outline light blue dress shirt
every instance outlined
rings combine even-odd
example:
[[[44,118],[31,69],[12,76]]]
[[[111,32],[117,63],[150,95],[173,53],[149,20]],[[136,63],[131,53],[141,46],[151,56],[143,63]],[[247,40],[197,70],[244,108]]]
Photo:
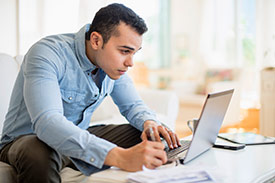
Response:
[[[110,95],[122,113],[133,126],[140,130],[143,130],[143,123],[147,120],[152,120],[156,121],[156,116],[143,102],[137,93],[131,79],[125,74],[117,80],[113,80],[107,76],[103,70],[99,69],[97,73],[97,85],[93,80],[91,73],[96,67],[90,62],[85,53],[85,33],[88,29],[89,25],[85,25],[77,34],[65,34],[50,36],[39,41],[33,45],[25,56],[13,90],[9,108],[4,124],[0,147],[15,139],[17,137],[24,134],[35,134],[43,141],[62,154],[70,157],[76,167],[86,175],[96,172],[107,167],[104,163],[107,153],[116,145],[89,133],[86,129],[89,127],[90,121],[93,113],[107,95]]]

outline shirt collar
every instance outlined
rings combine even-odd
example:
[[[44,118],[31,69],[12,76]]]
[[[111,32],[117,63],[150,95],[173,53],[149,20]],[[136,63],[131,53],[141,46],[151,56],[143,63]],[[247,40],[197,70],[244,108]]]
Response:
[[[96,67],[88,58],[86,54],[85,43],[85,33],[89,30],[90,24],[87,24],[81,28],[76,34],[75,39],[75,49],[76,55],[80,65],[84,72],[85,71],[92,71],[97,68]]]

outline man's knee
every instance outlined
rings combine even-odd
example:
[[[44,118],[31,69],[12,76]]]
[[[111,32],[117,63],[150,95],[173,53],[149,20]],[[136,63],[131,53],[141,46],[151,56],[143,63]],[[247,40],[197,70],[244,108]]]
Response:
[[[38,181],[51,177],[55,177],[59,180],[56,182],[60,182],[60,178],[59,173],[62,167],[61,155],[58,153],[56,151],[40,140],[34,135],[27,135],[18,139],[13,143],[8,152],[8,156],[10,164],[14,167],[18,175],[18,179],[23,179],[27,180],[30,179],[34,179]]]
[[[27,163],[34,162],[38,165],[41,164],[40,166],[49,164],[51,161],[55,161],[60,162],[60,155],[54,150],[46,144],[40,140],[34,135],[27,135],[18,139],[10,148],[8,156],[9,156],[9,161],[15,162],[16,161],[24,162],[25,160]]]

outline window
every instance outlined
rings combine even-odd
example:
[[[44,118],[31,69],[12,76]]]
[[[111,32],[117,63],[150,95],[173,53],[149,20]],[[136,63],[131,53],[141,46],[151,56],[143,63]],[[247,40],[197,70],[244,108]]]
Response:
[[[199,54],[206,59],[209,66],[232,67],[247,65],[255,65],[255,40],[256,20],[255,16],[256,12],[256,4],[255,0],[225,0],[221,1],[217,0],[183,1],[175,0],[171,2],[173,10],[171,19],[172,23],[172,29],[173,43],[175,43],[176,57],[201,59],[203,58],[197,58]]]
[[[172,0],[171,6],[173,10],[171,13],[172,57],[172,68],[179,73],[175,78],[182,82],[196,83],[200,85],[196,91],[199,93],[203,93],[207,92],[208,82],[214,82],[232,80],[238,80],[241,89],[242,97],[252,101],[258,100],[258,87],[259,75],[254,74],[258,70],[256,60],[256,0],[210,0],[188,1]]]
[[[21,0],[19,5],[20,11],[20,54],[25,54],[31,45],[43,37],[49,35],[62,33],[75,32],[79,30],[84,25],[91,22],[96,12],[102,7],[115,2],[124,4],[132,9],[145,20],[149,29],[147,33],[144,36],[143,49],[135,57],[135,61],[140,62],[144,62],[149,68],[157,68],[169,65],[169,46],[169,36],[163,36],[169,34],[169,7],[169,0],[141,0],[137,1],[121,0],[113,1],[115,0],[104,0],[100,1],[90,0],[61,0],[57,1],[53,0],[43,0],[39,1],[33,0]],[[66,4],[66,8],[64,8],[64,4]]]

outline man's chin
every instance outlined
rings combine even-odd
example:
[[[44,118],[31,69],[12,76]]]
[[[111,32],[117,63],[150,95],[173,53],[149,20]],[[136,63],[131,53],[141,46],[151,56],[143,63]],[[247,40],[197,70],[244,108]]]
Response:
[[[114,76],[108,75],[111,79],[116,80],[118,80],[121,76],[122,75],[118,75]]]

